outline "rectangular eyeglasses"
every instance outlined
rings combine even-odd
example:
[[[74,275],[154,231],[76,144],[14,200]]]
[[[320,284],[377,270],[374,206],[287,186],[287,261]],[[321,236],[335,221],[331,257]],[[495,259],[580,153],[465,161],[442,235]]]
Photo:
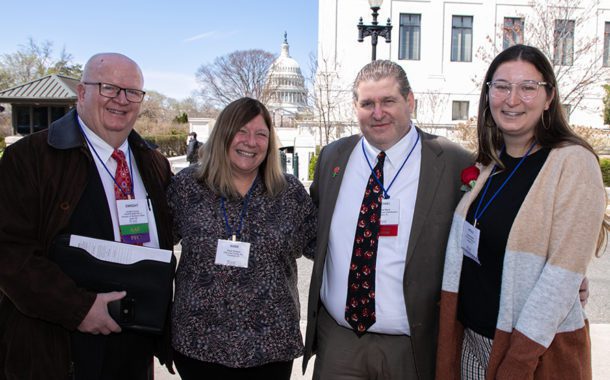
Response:
[[[135,103],[139,103],[143,101],[145,95],[145,91],[140,90],[136,89],[123,88],[112,84],[101,82],[83,82],[83,84],[90,85],[97,85],[99,88],[99,94],[104,97],[110,98],[114,98],[119,95],[121,91],[124,91],[126,99],[130,102]]]

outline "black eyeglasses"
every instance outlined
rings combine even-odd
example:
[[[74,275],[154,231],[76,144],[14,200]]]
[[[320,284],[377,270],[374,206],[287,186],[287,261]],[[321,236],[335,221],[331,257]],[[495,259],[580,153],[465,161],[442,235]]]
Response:
[[[118,96],[122,90],[125,92],[126,99],[130,102],[135,103],[139,103],[143,101],[145,95],[145,91],[135,89],[123,88],[112,84],[100,82],[83,82],[83,84],[88,85],[97,85],[99,88],[99,94],[104,97],[110,98],[114,98]]]

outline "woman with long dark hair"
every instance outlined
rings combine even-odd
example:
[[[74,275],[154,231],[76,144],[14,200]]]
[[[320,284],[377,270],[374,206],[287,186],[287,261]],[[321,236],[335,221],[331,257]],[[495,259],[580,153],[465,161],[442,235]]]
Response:
[[[591,379],[590,343],[588,325],[579,298],[579,287],[592,257],[602,250],[607,232],[606,195],[597,156],[589,144],[571,130],[561,106],[556,79],[551,65],[542,52],[532,46],[516,45],[501,52],[492,62],[486,74],[479,102],[477,166],[480,174],[456,209],[447,250],[441,300],[441,318],[437,364],[437,379]]]

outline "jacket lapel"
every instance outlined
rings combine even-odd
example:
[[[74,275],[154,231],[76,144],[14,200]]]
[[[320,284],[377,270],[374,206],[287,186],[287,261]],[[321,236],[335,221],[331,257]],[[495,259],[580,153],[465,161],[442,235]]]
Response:
[[[325,165],[321,167],[319,192],[323,202],[319,204],[319,216],[318,221],[319,225],[318,232],[318,238],[322,244],[319,254],[325,255],[333,213],[343,178],[350,155],[357,143],[360,139],[360,135],[354,135],[348,139],[340,146],[335,150],[331,152],[325,160]],[[333,177],[335,168],[339,168],[335,176]]]
[[[439,144],[427,134],[418,129],[417,130],[420,135],[422,144],[421,165],[417,195],[412,224],[407,251],[406,267],[408,265],[415,251],[417,241],[423,230],[426,220],[429,216],[430,210],[433,204],[440,183],[441,176],[445,168],[444,161],[440,159],[443,153],[443,151]]]
[[[344,145],[338,149],[328,161],[330,165],[329,170],[327,174],[329,179],[328,186],[328,206],[332,209],[334,209],[343,178],[349,158],[357,142],[360,141],[360,136],[355,136],[358,138],[351,139]],[[335,168],[339,168],[335,177],[332,176],[334,172]]]

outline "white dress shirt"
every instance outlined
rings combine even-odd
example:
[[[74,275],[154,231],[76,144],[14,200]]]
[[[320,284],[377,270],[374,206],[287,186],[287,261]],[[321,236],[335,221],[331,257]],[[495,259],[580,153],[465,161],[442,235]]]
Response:
[[[416,129],[411,125],[410,131],[397,143],[385,152],[386,156],[384,164],[384,186],[389,196],[400,201],[398,236],[381,236],[379,240],[376,263],[375,294],[376,322],[367,330],[372,332],[397,335],[410,334],[403,289],[403,279],[408,245],[417,194],[421,162],[421,146]],[[376,158],[380,150],[372,146],[363,137],[355,147],[350,156],[345,170],[331,222],[330,232],[321,290],[321,299],[329,313],[340,325],[351,329],[345,318],[345,311],[349,272],[358,216],[367,182],[371,174],[371,170],[362,150],[362,142],[372,168],[376,165]],[[417,144],[403,168],[397,173],[411,150]],[[388,188],[394,179],[394,183]]]
[[[114,240],[121,242],[120,235],[117,208],[114,189],[114,177],[117,166],[116,162],[111,156],[115,149],[88,128],[79,116],[78,120],[86,137],[90,144],[88,144],[91,154],[95,163],[104,188],[111,216],[114,233]],[[132,179],[135,199],[143,199],[147,201],[148,219],[150,241],[142,245],[146,247],[159,248],[159,241],[152,203],[148,200],[148,196],[132,153],[130,148],[129,151],[130,155],[128,157],[128,142],[127,140],[118,148],[124,153],[128,163],[132,169]]]

